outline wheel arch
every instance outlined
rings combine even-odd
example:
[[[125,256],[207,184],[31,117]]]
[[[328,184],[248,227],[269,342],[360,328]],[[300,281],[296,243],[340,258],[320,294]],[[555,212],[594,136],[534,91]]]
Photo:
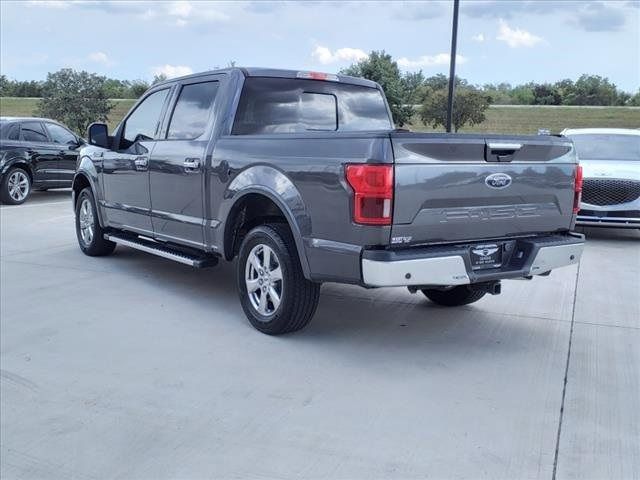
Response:
[[[102,209],[100,202],[100,192],[98,187],[97,172],[93,163],[90,159],[85,157],[80,160],[78,169],[72,181],[72,206],[75,212],[78,196],[83,189],[89,187],[93,194],[96,205],[96,209],[100,226],[104,227],[105,225],[103,220]]]
[[[7,160],[2,171],[3,175],[7,173],[11,168],[20,168],[26,171],[32,185],[33,185],[34,181],[34,173],[32,167],[29,162],[25,158],[21,157],[14,157],[14,158]]]
[[[234,195],[233,200],[228,209],[223,228],[223,255],[228,260],[232,259],[238,254],[239,245],[247,232],[242,230],[259,225],[278,221],[278,217],[285,221],[291,232],[294,239],[295,245],[305,278],[310,279],[309,266],[304,247],[303,234],[295,215],[292,210],[277,192],[263,185],[253,185],[242,189]],[[258,212],[254,210],[247,216],[247,209],[255,209],[256,204],[260,205]]]

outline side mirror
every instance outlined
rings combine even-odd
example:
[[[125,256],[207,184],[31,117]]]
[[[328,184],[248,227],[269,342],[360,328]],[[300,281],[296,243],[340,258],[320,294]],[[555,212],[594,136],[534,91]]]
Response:
[[[98,146],[107,149],[109,148],[109,143],[108,128],[106,124],[102,123],[93,123],[89,125],[87,132],[88,143],[92,145]]]

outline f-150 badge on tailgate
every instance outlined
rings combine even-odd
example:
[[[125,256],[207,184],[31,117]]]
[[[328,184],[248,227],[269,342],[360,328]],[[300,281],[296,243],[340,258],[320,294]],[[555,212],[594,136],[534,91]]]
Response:
[[[512,182],[512,178],[508,175],[504,173],[496,173],[486,176],[485,183],[488,187],[496,189],[500,189],[508,187]]]

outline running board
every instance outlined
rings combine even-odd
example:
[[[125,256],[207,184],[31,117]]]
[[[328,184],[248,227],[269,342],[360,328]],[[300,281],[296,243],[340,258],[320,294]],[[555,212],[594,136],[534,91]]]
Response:
[[[138,238],[127,237],[114,234],[106,233],[104,238],[115,243],[168,259],[196,268],[202,268],[216,266],[219,260],[216,256],[208,255],[210,256],[202,255],[198,256],[183,252],[153,241],[149,241]]]

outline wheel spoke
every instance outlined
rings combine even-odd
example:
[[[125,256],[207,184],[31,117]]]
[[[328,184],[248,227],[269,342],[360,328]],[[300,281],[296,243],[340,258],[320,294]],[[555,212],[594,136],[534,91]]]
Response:
[[[262,291],[259,301],[258,310],[260,314],[266,315],[267,311],[267,296],[266,292]]]
[[[247,291],[250,293],[255,291],[260,288],[259,281],[259,279],[255,278],[257,279],[247,279],[246,281]]]
[[[270,286],[268,290],[268,294],[274,309],[275,310],[277,309],[280,303],[280,297],[273,286]]]
[[[271,270],[270,275],[272,281],[282,280],[282,271],[280,266],[278,265],[275,269]]]
[[[249,260],[256,272],[260,270],[262,266],[259,259],[255,253],[251,253]]]
[[[271,259],[271,250],[269,247],[265,246],[263,248],[263,261],[262,263],[265,270],[269,270],[270,269]]]

